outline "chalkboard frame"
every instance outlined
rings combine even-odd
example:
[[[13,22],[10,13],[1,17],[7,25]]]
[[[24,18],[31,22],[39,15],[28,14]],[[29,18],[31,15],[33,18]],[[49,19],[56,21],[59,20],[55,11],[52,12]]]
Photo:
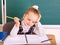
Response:
[[[2,0],[0,0],[0,24],[2,24]]]

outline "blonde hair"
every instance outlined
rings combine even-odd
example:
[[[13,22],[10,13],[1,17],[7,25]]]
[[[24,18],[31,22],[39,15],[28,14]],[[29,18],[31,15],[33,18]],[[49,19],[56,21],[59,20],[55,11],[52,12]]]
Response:
[[[32,7],[28,8],[28,9],[25,13],[25,15],[31,13],[29,12],[34,12],[32,13],[37,14],[39,21],[41,17],[41,16],[40,12],[36,9]]]

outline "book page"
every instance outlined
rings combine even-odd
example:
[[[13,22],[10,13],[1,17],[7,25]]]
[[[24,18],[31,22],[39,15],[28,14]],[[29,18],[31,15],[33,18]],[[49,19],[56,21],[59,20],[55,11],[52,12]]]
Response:
[[[8,45],[17,44],[26,44],[25,35],[18,35],[15,37],[8,36],[5,40],[4,43],[4,45]]]
[[[44,39],[42,39],[44,38],[37,35],[27,35],[28,44],[50,44],[50,41],[42,42],[44,43],[40,42],[45,39],[47,40],[45,36]]]

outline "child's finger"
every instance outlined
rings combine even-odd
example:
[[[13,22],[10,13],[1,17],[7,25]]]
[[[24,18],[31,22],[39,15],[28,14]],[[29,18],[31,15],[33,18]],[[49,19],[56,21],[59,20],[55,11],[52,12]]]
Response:
[[[14,17],[14,20],[19,20],[17,21],[21,20],[17,17]]]

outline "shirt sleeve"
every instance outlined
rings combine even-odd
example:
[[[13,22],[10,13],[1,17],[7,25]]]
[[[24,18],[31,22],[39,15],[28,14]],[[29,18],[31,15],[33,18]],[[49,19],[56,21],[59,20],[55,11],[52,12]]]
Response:
[[[40,41],[48,40],[48,38],[45,32],[45,29],[43,28],[41,23],[39,21],[36,25],[35,31],[34,31],[37,35],[41,37],[42,40]],[[48,42],[43,42],[46,43],[50,43],[50,41],[46,41]]]
[[[15,24],[10,33],[10,36],[16,36],[19,30],[19,27],[16,27],[16,24]]]
[[[41,36],[45,35],[45,30],[42,26],[40,22],[39,21],[36,25],[36,26],[34,30],[34,31],[36,34]]]

